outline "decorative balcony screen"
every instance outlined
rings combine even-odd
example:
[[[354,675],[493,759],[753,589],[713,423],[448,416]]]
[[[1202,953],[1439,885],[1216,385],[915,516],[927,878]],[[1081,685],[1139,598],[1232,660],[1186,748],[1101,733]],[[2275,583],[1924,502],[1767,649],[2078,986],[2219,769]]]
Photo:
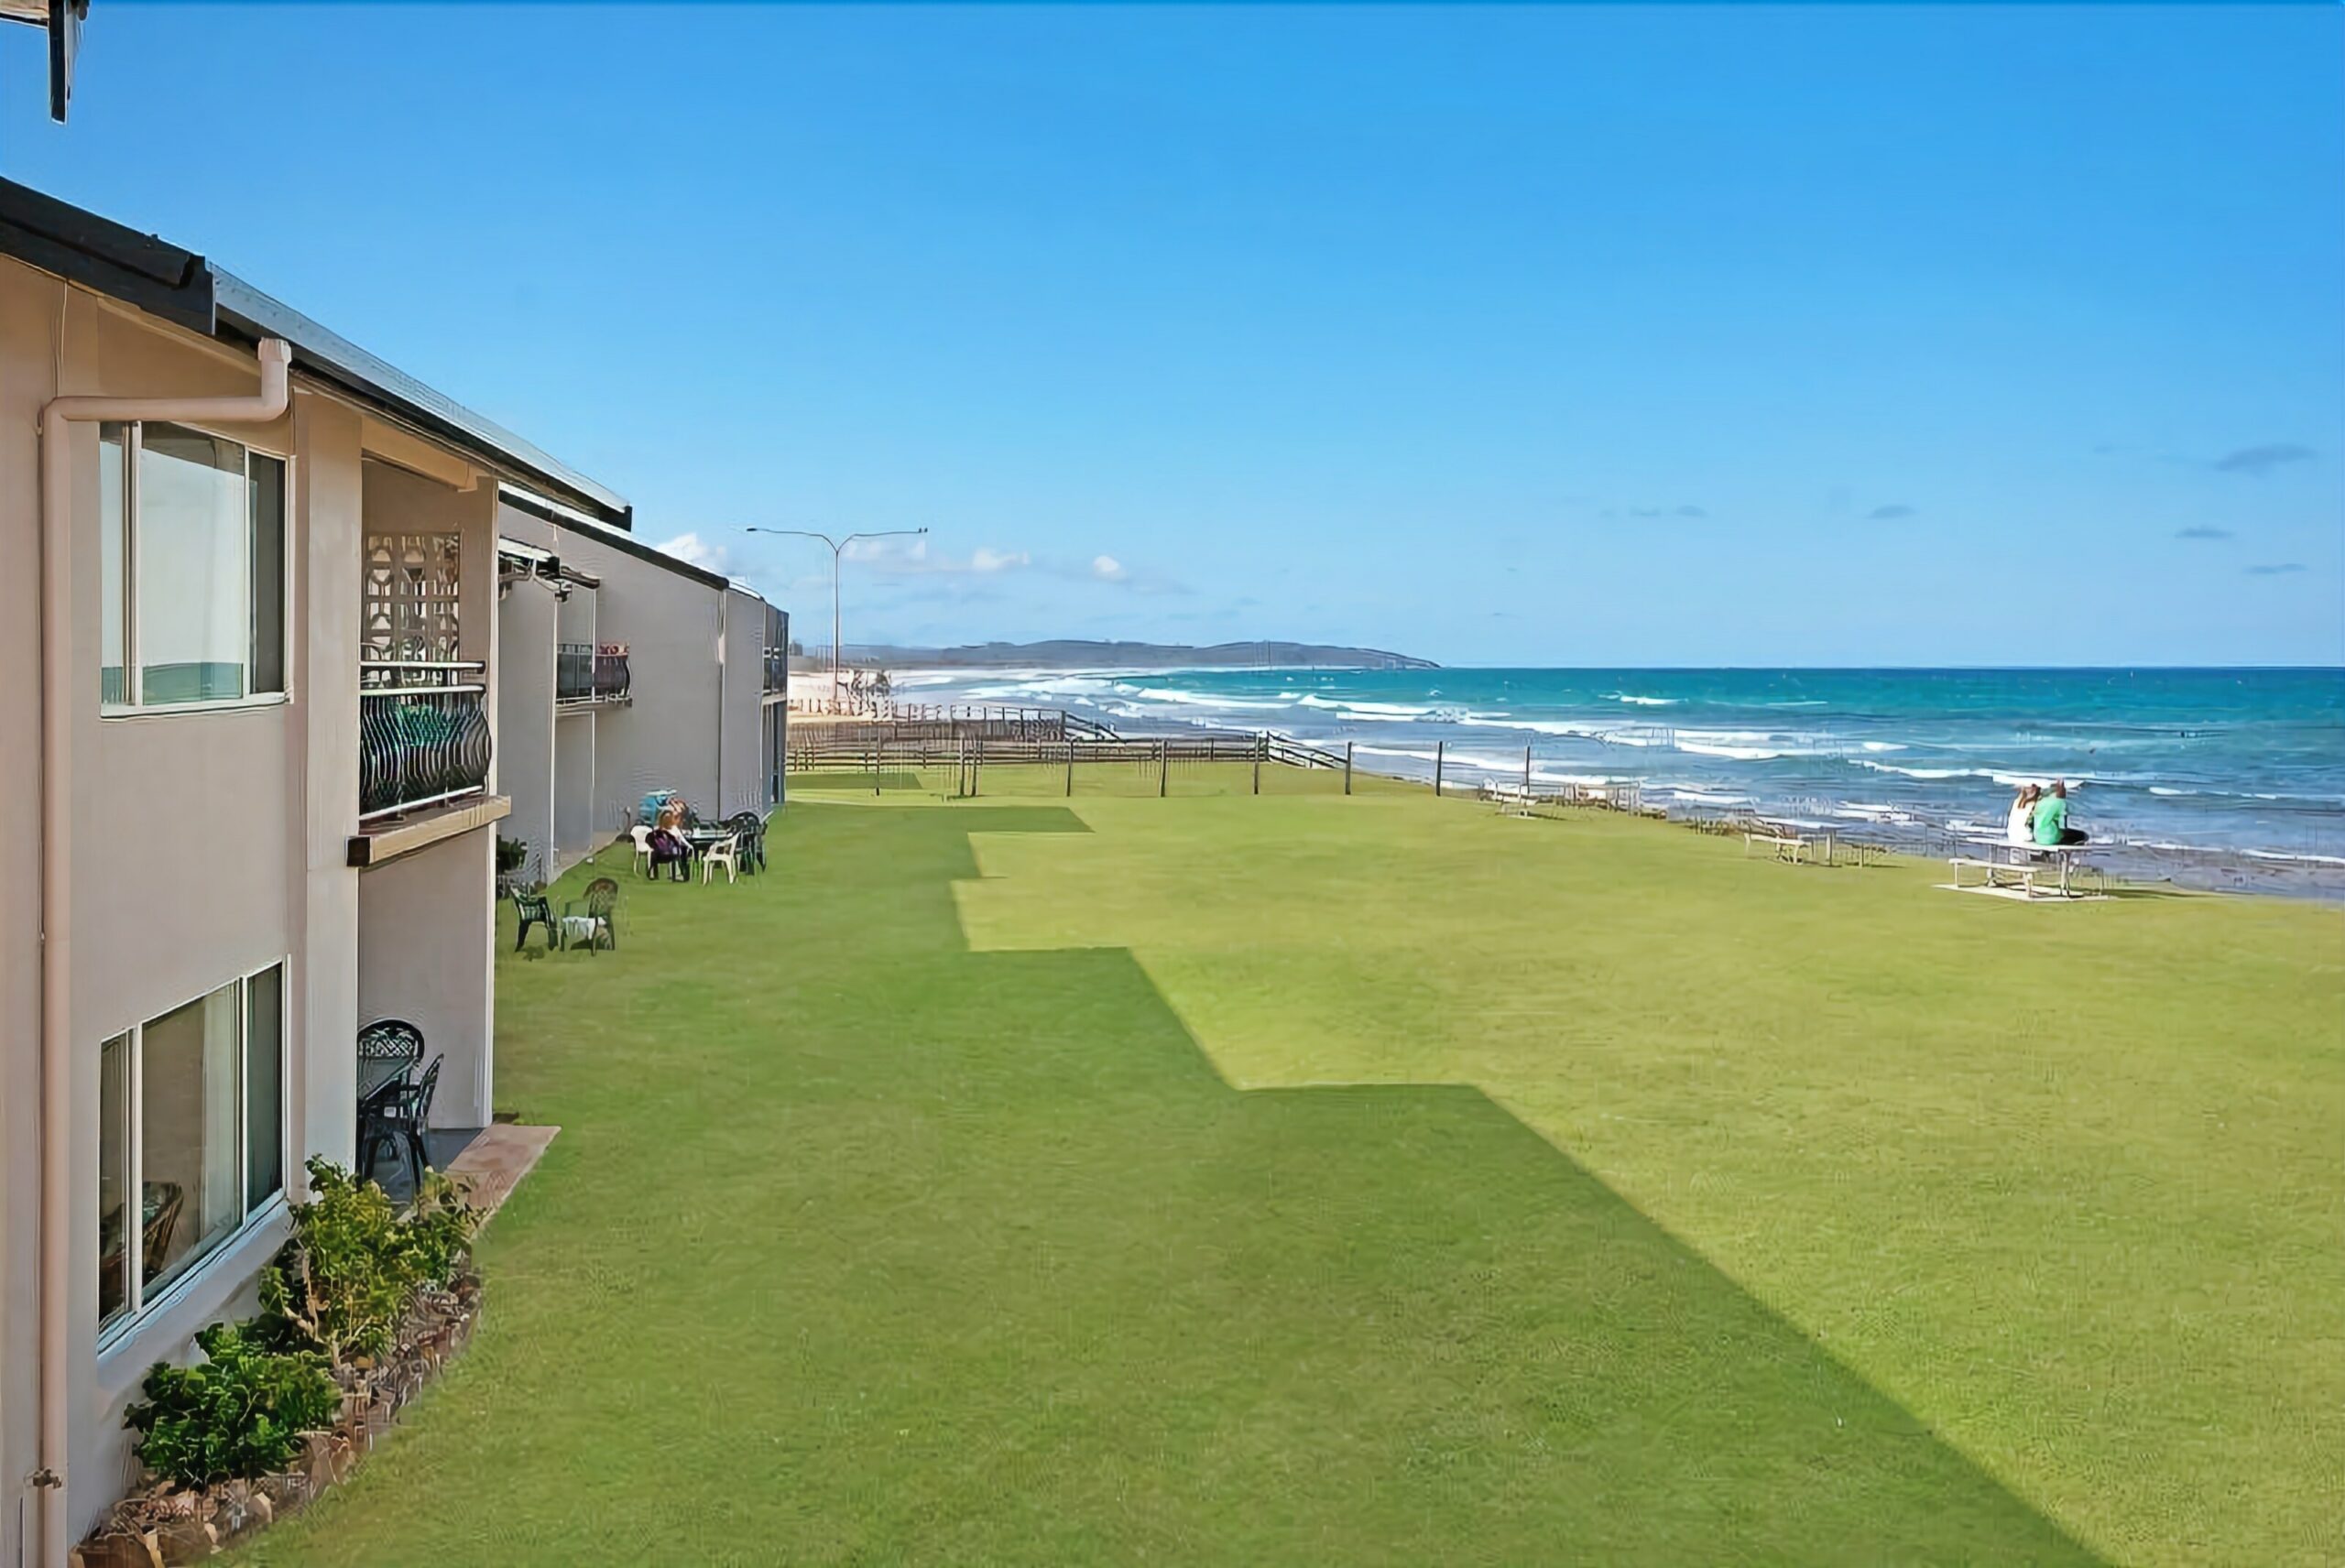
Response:
[[[390,662],[448,662],[459,659],[460,535],[452,532],[367,535],[362,628],[364,660]]]

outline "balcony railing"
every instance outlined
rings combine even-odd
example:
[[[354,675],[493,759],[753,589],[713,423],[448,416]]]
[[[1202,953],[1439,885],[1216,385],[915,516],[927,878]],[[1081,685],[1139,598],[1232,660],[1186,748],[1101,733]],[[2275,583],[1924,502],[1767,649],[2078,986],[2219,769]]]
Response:
[[[763,658],[763,691],[768,694],[786,693],[788,686],[789,660],[789,617],[786,612],[769,604],[766,608]]]
[[[362,661],[360,668],[360,818],[363,822],[485,792],[493,746],[486,711],[485,665],[478,661]]]
[[[580,703],[623,701],[629,696],[631,677],[627,646],[612,644],[562,643],[557,646],[557,703]]]

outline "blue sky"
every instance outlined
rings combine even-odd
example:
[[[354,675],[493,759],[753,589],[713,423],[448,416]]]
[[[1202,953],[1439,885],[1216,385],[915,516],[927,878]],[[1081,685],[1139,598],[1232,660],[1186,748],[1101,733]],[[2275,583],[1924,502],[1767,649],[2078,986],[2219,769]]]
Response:
[[[933,529],[922,556],[888,550],[848,568],[849,640],[1111,636],[1197,641],[1272,636],[1358,643],[1478,663],[2337,662],[2345,642],[2345,12],[2336,8],[2082,8],[913,9],[156,5],[98,0],[68,128],[42,118],[38,34],[0,27],[0,171],[202,252],[629,495],[648,539],[685,537],[816,625],[828,612],[820,550],[740,535],[738,526]]]

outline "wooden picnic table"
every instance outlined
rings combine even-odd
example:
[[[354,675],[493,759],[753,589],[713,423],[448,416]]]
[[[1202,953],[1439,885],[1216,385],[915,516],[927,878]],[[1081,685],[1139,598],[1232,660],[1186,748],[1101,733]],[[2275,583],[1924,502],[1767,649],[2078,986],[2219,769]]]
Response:
[[[1949,857],[1958,883],[1961,870],[1967,866],[1986,872],[1986,887],[2001,886],[2001,878],[2014,878],[2024,895],[2034,897],[2036,891],[2036,874],[2047,867],[2056,873],[2056,892],[2062,898],[2074,897],[2074,872],[2084,855],[2105,846],[2089,844],[2052,844],[2015,842],[2002,836],[1977,835],[1968,841],[1980,851],[1979,855]]]

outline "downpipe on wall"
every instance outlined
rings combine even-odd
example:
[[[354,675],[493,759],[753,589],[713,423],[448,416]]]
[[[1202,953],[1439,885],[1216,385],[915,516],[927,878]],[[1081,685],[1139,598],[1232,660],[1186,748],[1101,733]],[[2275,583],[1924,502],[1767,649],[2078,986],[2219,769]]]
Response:
[[[260,387],[256,396],[125,398],[59,394],[44,406],[40,418],[40,899],[41,964],[39,976],[41,1134],[40,1138],[38,1467],[32,1479],[39,1508],[38,1568],[66,1568],[69,1552],[70,1344],[68,1273],[72,1196],[68,1158],[72,1127],[71,1099],[71,828],[73,601],[70,423],[107,420],[247,423],[275,420],[288,409],[290,346],[273,337],[257,344]],[[58,350],[61,376],[64,318],[60,311]]]

